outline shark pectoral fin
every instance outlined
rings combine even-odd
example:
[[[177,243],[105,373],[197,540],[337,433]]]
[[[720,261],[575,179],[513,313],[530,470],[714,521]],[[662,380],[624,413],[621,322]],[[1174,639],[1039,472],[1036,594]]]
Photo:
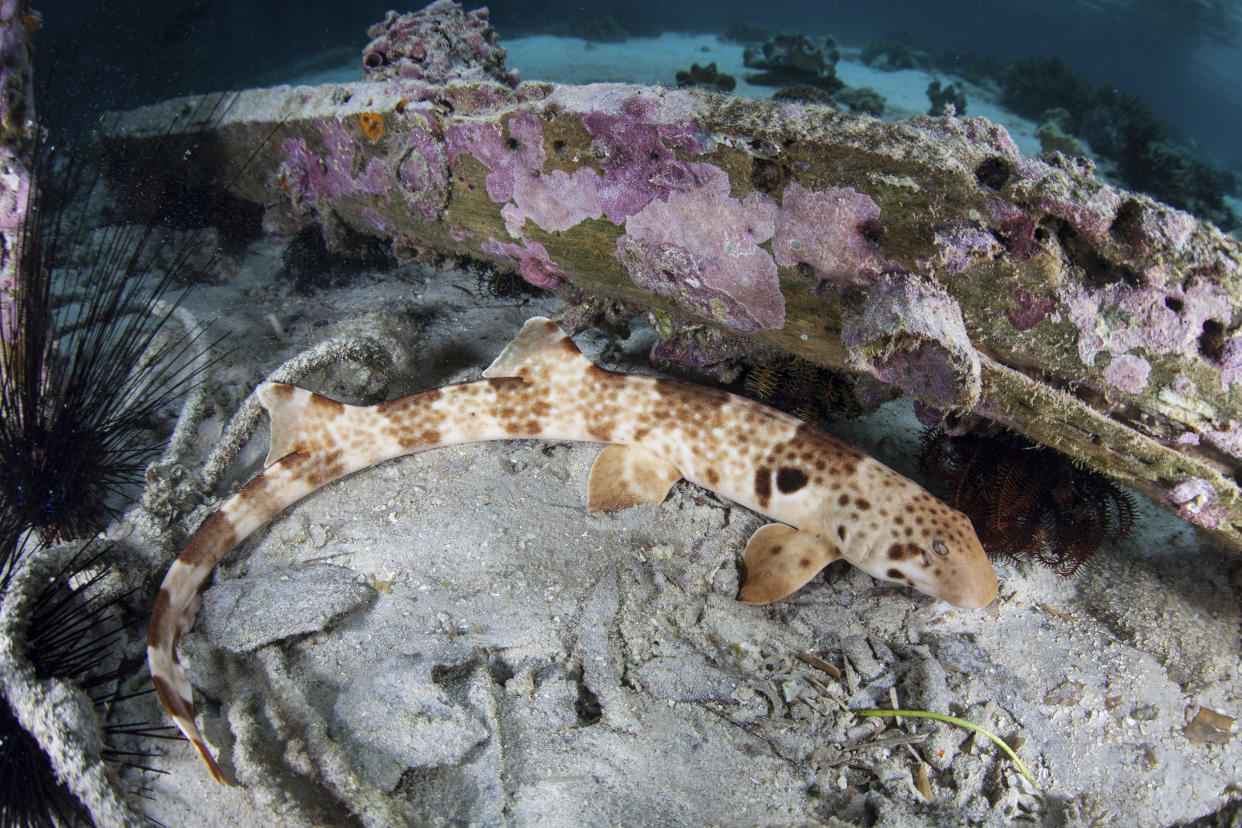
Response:
[[[588,510],[611,512],[643,503],[658,505],[665,499],[670,487],[683,476],[676,467],[641,447],[615,444],[606,447],[597,458],[590,473],[588,484]]]
[[[784,598],[804,585],[826,565],[842,556],[838,547],[822,534],[807,530],[799,530],[783,524],[769,524],[756,531],[748,543],[744,553],[745,579],[738,596],[739,601],[749,604],[765,604]]]

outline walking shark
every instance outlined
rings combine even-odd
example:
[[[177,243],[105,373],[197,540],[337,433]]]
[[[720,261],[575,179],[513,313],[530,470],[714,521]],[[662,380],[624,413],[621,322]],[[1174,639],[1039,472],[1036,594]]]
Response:
[[[199,591],[223,556],[283,509],[329,482],[392,458],[451,444],[523,438],[607,443],[589,474],[587,500],[590,511],[614,511],[640,503],[659,505],[681,477],[775,520],[752,535],[743,554],[745,575],[738,598],[749,605],[777,601],[803,586],[825,566],[841,557],[877,578],[901,583],[953,604],[974,609],[989,604],[997,594],[997,578],[968,519],[905,478],[855,448],[785,413],[724,391],[659,378],[610,372],[593,365],[553,321],[535,316],[476,381],[430,390],[373,406],[350,406],[286,384],[266,383],[256,392],[271,418],[270,448],[264,467],[199,528],[166,574],[152,612],[148,640],[149,669],[161,702],[219,782],[228,781],[194,723],[191,687],[175,651],[179,639],[192,625],[199,609]]]

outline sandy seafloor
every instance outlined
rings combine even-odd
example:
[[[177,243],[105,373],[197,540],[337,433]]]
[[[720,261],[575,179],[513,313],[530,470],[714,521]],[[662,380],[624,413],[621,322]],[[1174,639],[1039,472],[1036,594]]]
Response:
[[[1101,551],[1071,580],[1037,568],[1000,564],[1001,598],[988,610],[960,610],[836,564],[791,598],[760,609],[735,602],[741,548],[764,519],[683,481],[662,505],[593,516],[585,510],[587,476],[599,445],[520,440],[440,449],[368,469],[305,498],[244,544],[220,568],[195,628],[182,642],[204,731],[244,786],[217,787],[184,742],[167,747],[147,811],[167,826],[311,824],[562,825],[839,825],[832,817],[868,825],[994,824],[1162,826],[1214,810],[1242,779],[1242,748],[1235,732],[1222,745],[1193,742],[1183,731],[1201,706],[1233,717],[1240,713],[1238,560],[1211,549],[1191,528],[1144,502],[1133,534]],[[476,377],[528,317],[561,308],[553,296],[500,299],[479,292],[474,272],[410,266],[362,275],[336,287],[298,291],[281,273],[281,239],[257,241],[187,302],[230,348],[212,377],[218,414],[201,427],[195,457],[201,460],[242,398],[278,364],[333,336],[373,336],[396,358],[382,398]],[[538,38],[508,41],[509,63],[529,79],[671,81],[674,69],[712,60],[741,77],[740,48],[704,34],[611,46]],[[864,421],[840,423],[835,432],[913,475],[919,430],[907,403],[897,401]],[[948,725],[865,723],[846,710],[892,703],[952,713],[1014,738],[1037,783],[1031,787],[991,743]],[[644,372],[652,334],[638,319],[627,341],[588,332],[577,339],[587,355],[606,367]],[[871,85],[908,112],[926,108],[924,73],[878,73],[844,60],[837,71],[850,85]],[[372,373],[344,359],[299,383],[342,399],[376,401]],[[1006,116],[969,86],[969,112],[1002,118],[1024,150],[1034,151],[1032,126]],[[235,487],[257,470],[268,445],[264,425],[221,488]],[[931,804],[914,785],[923,762],[929,763]],[[806,653],[840,668],[839,679],[798,658]],[[353,79],[353,70],[303,80]]]

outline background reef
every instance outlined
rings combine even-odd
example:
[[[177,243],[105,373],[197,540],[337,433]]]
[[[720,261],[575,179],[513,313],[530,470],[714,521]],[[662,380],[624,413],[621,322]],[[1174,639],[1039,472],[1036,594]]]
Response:
[[[577,26],[575,34],[605,40],[674,31],[721,30],[748,20],[758,41],[781,30],[830,34],[859,46],[896,34],[911,48],[938,56],[939,64],[962,70],[988,62],[1003,65],[1020,58],[1058,58],[1096,86],[1144,98],[1162,120],[1174,123],[1223,166],[1239,162],[1234,136],[1242,125],[1237,14],[1231,3],[1221,2],[1176,3],[1160,0],[987,4],[948,2],[933,7],[909,0],[838,4],[823,8],[790,2],[767,3],[757,27],[753,4],[733,0],[704,7],[638,0],[586,9],[564,0],[489,3],[494,21],[507,38]],[[111,106],[132,105],[178,94],[267,84],[286,79],[288,67],[310,68],[336,56],[357,54],[353,36],[384,16],[386,3],[272,2],[257,4],[223,0],[182,0],[165,4],[133,0],[104,4],[94,0],[63,0],[60,14],[48,17],[43,45],[48,65],[69,65],[87,55]],[[75,93],[48,76],[39,79],[50,103]],[[113,89],[128,89],[123,98],[113,96]]]

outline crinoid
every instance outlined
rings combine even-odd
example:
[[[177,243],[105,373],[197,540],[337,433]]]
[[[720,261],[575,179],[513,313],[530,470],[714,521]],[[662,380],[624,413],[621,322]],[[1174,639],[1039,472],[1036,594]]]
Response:
[[[789,358],[776,361],[757,363],[748,370],[742,382],[744,393],[752,398],[788,412],[807,422],[814,423],[858,415],[861,410],[854,394],[852,380],[846,375],[830,371],[800,358]]]
[[[482,297],[505,299],[515,299],[539,295],[543,291],[528,282],[515,271],[504,270],[491,266],[478,266],[476,276],[476,293]]]
[[[950,436],[940,429],[930,428],[923,433],[921,466],[946,482],[945,501],[970,518],[988,555],[1018,560],[1033,559],[1065,576],[1072,575],[1106,540],[1127,534],[1134,521],[1134,502],[1129,494],[1104,477],[1077,466],[1053,450],[1027,442],[1011,434]]]

